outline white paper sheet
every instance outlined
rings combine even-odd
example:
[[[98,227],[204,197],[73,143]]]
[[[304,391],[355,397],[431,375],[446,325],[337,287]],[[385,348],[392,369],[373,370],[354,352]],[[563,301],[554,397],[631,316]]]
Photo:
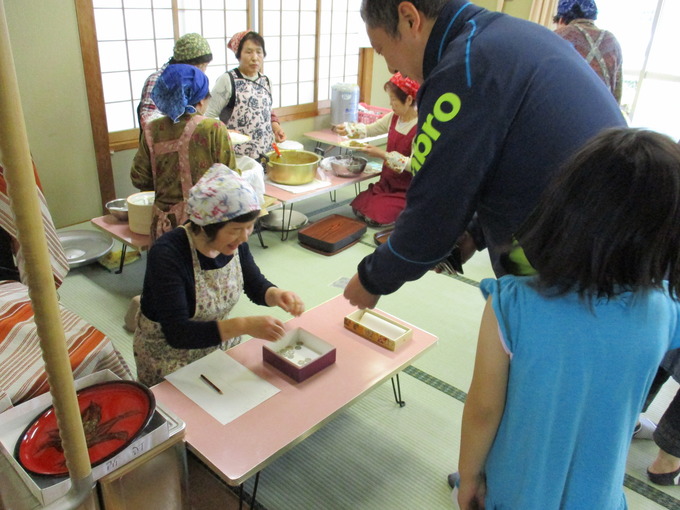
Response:
[[[317,179],[313,180],[311,183],[299,185],[287,185],[271,182],[268,178],[266,182],[273,186],[275,186],[282,189],[295,194],[304,193],[332,185],[330,181],[321,181]]]
[[[222,424],[225,425],[276,394],[281,390],[264,380],[236,361],[223,351],[218,350],[166,376],[167,380]],[[221,395],[202,379],[201,374],[205,376],[221,390]]]

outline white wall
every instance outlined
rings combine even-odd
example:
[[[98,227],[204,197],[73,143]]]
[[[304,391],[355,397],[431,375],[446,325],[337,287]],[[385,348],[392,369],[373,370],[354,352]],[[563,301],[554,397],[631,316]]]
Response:
[[[23,0],[4,0],[4,5],[29,143],[55,224],[60,227],[84,221],[101,214],[100,196],[87,99],[74,2]]]

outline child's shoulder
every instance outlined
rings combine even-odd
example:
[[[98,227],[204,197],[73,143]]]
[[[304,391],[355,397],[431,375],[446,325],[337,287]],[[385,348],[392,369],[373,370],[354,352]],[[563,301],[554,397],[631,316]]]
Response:
[[[491,278],[483,279],[480,283],[480,288],[485,298],[492,296],[497,296],[501,294],[505,295],[521,293],[525,292],[530,289],[529,283],[534,278],[530,276],[524,276],[504,275],[497,279]]]

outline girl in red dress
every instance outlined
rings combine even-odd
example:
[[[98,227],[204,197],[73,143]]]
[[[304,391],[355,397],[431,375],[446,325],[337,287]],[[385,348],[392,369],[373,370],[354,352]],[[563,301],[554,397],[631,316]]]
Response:
[[[375,227],[391,226],[404,208],[406,201],[406,192],[411,182],[412,176],[410,163],[412,151],[412,142],[417,130],[416,96],[419,86],[416,82],[403,76],[398,72],[383,86],[390,98],[390,105],[393,111],[372,124],[366,125],[362,123],[346,123],[335,127],[336,133],[354,138],[364,138],[388,133],[386,150],[369,144],[357,149],[372,157],[379,158],[384,161],[379,181],[369,185],[368,189],[360,193],[350,204],[355,214],[369,225]]]

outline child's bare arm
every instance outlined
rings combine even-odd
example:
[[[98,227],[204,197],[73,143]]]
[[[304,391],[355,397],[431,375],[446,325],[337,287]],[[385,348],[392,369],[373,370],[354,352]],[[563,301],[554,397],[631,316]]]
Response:
[[[458,500],[462,509],[484,508],[484,498],[486,490],[484,474],[485,461],[495,437],[504,411],[509,367],[509,357],[503,348],[499,337],[497,321],[489,297],[484,312],[480,328],[473,378],[464,408],[461,437],[461,448],[459,461],[460,483]]]

